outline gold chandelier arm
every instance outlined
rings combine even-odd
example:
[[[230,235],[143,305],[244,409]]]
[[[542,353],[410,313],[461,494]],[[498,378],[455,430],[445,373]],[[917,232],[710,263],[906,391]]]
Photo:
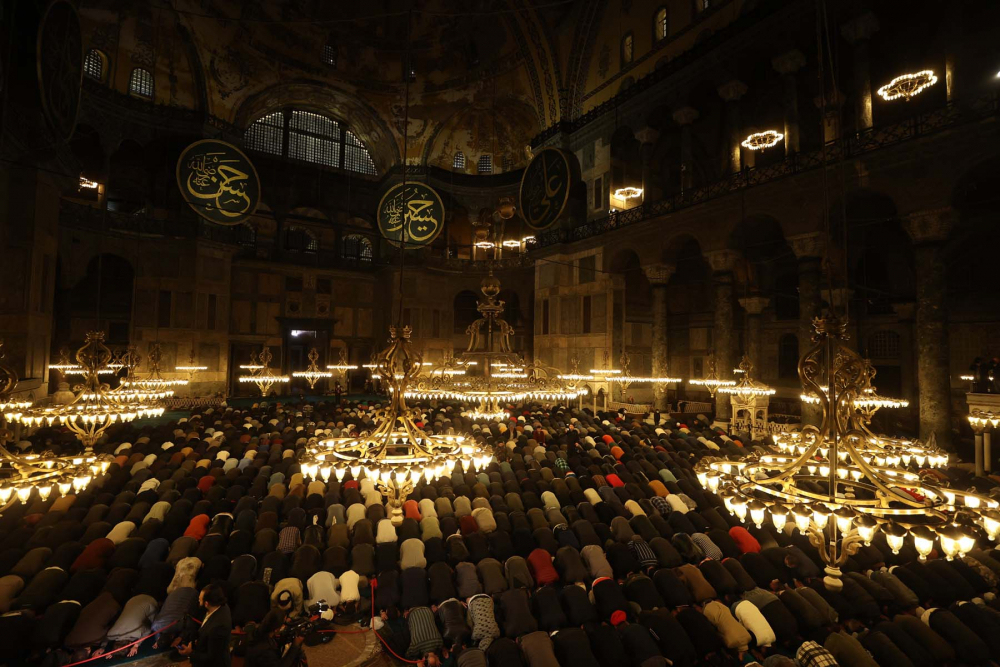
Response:
[[[860,468],[863,474],[874,486],[892,499],[911,507],[924,507],[929,504],[917,501],[913,498],[901,492],[886,485],[876,471],[873,470],[855,448],[851,436],[858,437],[863,435],[857,431],[846,433],[843,442],[848,452],[848,459]]]

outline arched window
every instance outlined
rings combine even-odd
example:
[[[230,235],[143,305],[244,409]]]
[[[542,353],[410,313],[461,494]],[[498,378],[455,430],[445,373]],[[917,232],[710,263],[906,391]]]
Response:
[[[315,252],[319,250],[319,243],[317,238],[308,230],[298,227],[289,227],[286,233],[286,242],[285,246],[287,250],[291,250],[311,252]]]
[[[377,169],[368,149],[357,135],[343,127],[341,123],[327,116],[310,111],[289,108],[273,112],[256,120],[246,130],[244,136],[245,146],[249,149],[280,156],[369,175],[377,175]]]
[[[321,58],[326,65],[336,68],[338,51],[336,46],[332,44],[325,44],[322,49]]]
[[[778,361],[778,378],[784,380],[793,380],[798,377],[799,345],[797,334],[787,333],[782,335],[779,340]]]
[[[84,60],[84,72],[87,77],[97,81],[103,81],[106,67],[107,58],[102,52],[96,49],[90,49],[87,53]]]
[[[283,155],[284,112],[278,111],[267,115],[252,124],[246,131],[244,140],[247,148],[276,155]]]
[[[467,290],[461,292],[455,296],[453,303],[453,311],[454,333],[464,333],[468,326],[480,317],[477,310],[478,298],[475,292]]]
[[[369,175],[377,175],[377,170],[368,150],[352,131],[346,131],[345,135],[346,137],[344,149],[344,168],[347,170]]]
[[[502,171],[507,172],[513,169],[513,160],[510,155],[504,155],[502,159]]]
[[[364,236],[357,234],[351,234],[344,237],[343,242],[343,257],[350,260],[365,262],[373,262],[373,248],[370,240]]]
[[[477,165],[477,174],[493,174],[492,154],[484,154],[479,157]]]
[[[154,89],[154,80],[151,72],[142,68],[136,68],[131,71],[129,82],[129,93],[135,96],[151,100],[153,99]]]
[[[660,7],[654,16],[654,32],[655,40],[658,41],[664,39],[668,36],[668,17],[666,7]]]
[[[453,161],[453,170],[464,170],[466,167],[466,158],[462,150],[455,153]]]
[[[634,51],[634,42],[632,33],[628,33],[622,38],[621,47],[621,65],[624,66],[629,64],[633,61]]]
[[[711,5],[711,0],[693,0],[695,8],[695,13],[700,13],[705,11],[709,9]]]

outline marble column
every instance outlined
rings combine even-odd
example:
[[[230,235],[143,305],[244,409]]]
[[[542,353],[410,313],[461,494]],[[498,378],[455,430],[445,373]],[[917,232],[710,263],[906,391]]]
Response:
[[[667,285],[677,266],[670,264],[658,264],[643,268],[644,272],[651,285],[652,299],[652,376],[661,377],[666,376],[669,371],[669,363]],[[668,403],[668,393],[664,385],[663,391],[654,391],[655,406],[662,411],[667,409]]]
[[[732,372],[735,362],[736,339],[734,317],[734,269],[740,254],[732,250],[721,250],[705,253],[713,272],[712,276],[714,299],[713,344],[717,375],[721,379],[732,379]],[[731,417],[731,407],[728,394],[717,393],[716,398],[716,406],[715,423],[728,424]]]
[[[683,107],[673,112],[673,119],[680,127],[681,172],[680,183],[681,193],[688,191],[693,185],[693,171],[694,167],[692,125],[699,116],[698,111],[691,107]]]
[[[642,201],[656,200],[660,198],[662,194],[659,190],[659,184],[654,184],[651,176],[652,172],[652,157],[656,142],[660,135],[659,131],[651,127],[647,126],[637,131],[635,137],[640,143],[640,153],[642,186],[643,190]]]
[[[911,213],[902,222],[914,244],[916,287],[915,341],[916,345],[920,438],[926,441],[933,434],[941,447],[951,448],[951,397],[948,330],[946,266],[943,247],[957,219],[954,209],[942,208]]]
[[[742,137],[739,101],[748,89],[746,84],[737,80],[731,80],[718,88],[718,93],[725,103],[726,125],[726,145],[722,165],[723,177],[739,172],[741,168],[741,141],[746,137]]]
[[[824,239],[820,231],[788,237],[788,240],[798,260],[799,323],[798,339],[800,358],[812,344],[813,319],[820,315],[821,299],[821,283],[822,257],[824,250]],[[822,412],[818,405],[802,403],[802,424],[820,425],[822,418]]]
[[[761,317],[762,313],[770,301],[770,297],[756,296],[739,298],[740,304],[746,312],[747,320],[747,332],[746,351],[755,370],[754,376],[758,379],[764,377],[761,353]]]
[[[871,36],[880,29],[878,20],[872,12],[866,12],[841,26],[841,35],[853,46],[853,87],[851,91],[855,106],[855,131],[860,132],[870,129],[873,125],[872,104],[872,88],[870,76],[870,66],[869,43]]]
[[[772,59],[772,66],[781,75],[783,83],[784,129],[784,144],[786,156],[799,152],[800,146],[799,112],[798,107],[798,94],[795,75],[806,63],[804,55],[796,48]]]

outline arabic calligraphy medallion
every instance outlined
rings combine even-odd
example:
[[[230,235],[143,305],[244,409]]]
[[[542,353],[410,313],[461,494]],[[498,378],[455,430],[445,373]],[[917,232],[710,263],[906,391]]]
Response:
[[[398,246],[401,241],[409,248],[426,246],[433,242],[443,229],[445,216],[444,204],[439,194],[433,188],[421,183],[400,183],[389,189],[382,198],[377,209],[377,219],[380,232],[391,244]]]
[[[520,191],[520,205],[526,224],[533,229],[539,230],[549,227],[561,216],[568,203],[572,181],[572,166],[568,157],[563,151],[555,148],[547,148],[536,153],[523,174]]]
[[[198,215],[212,222],[224,225],[239,225],[254,213],[260,201],[260,181],[255,168],[247,156],[236,147],[228,143],[212,139],[206,139],[191,144],[182,153],[177,164],[177,181],[182,196]]]

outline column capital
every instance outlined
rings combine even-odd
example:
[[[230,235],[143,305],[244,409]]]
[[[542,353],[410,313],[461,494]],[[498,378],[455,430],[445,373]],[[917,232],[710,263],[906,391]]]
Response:
[[[676,270],[676,264],[662,263],[643,267],[643,271],[647,279],[653,287],[665,287]]]
[[[873,34],[879,30],[879,23],[877,18],[872,12],[868,11],[854,18],[841,26],[841,34],[847,41],[853,44],[857,42],[870,39]]]
[[[691,106],[685,106],[674,111],[672,115],[673,119],[677,124],[682,126],[692,124],[699,116],[699,112]]]
[[[824,249],[825,243],[824,235],[820,232],[811,232],[808,233],[789,236],[787,239],[797,259],[802,259],[808,257],[822,257]]]
[[[718,87],[717,92],[724,101],[729,102],[736,102],[747,92],[748,88],[746,84],[738,80],[734,79]]]
[[[777,56],[772,59],[772,67],[779,73],[785,75],[793,74],[805,66],[806,62],[805,56],[797,48]]]
[[[749,315],[760,315],[768,305],[771,297],[757,296],[753,297],[747,297],[739,298],[738,300],[741,306]]]
[[[649,126],[645,126],[635,133],[635,138],[642,144],[654,144],[659,137],[660,133],[659,131]]]
[[[714,272],[729,272],[733,271],[740,257],[740,252],[733,250],[726,249],[706,252],[705,256],[711,267]]]
[[[902,219],[903,226],[909,235],[914,244],[921,244],[945,241],[958,221],[957,211],[950,207],[911,212]]]

